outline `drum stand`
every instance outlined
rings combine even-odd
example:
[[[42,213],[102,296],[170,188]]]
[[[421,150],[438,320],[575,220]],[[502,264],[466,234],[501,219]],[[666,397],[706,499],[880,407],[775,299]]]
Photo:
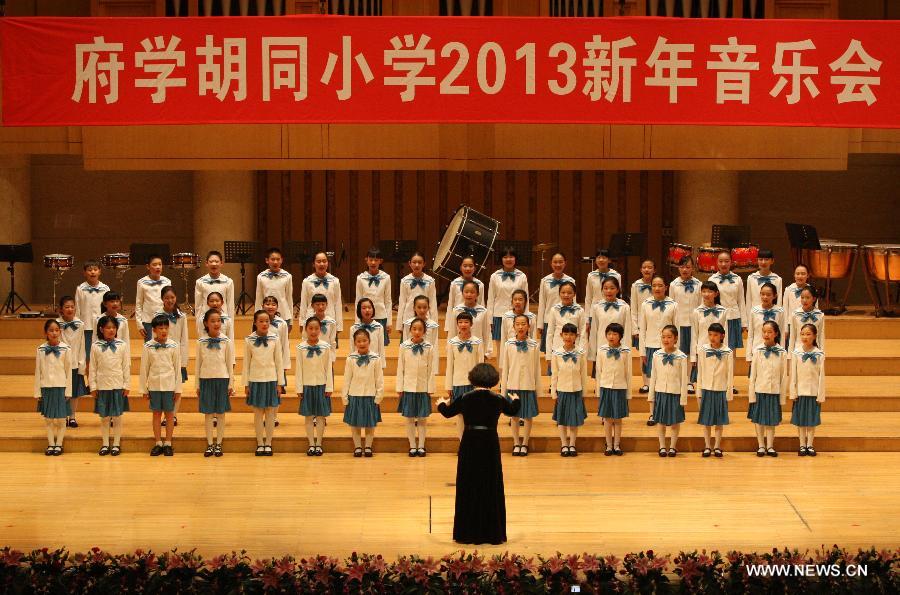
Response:
[[[178,269],[184,285],[184,302],[178,307],[185,312],[189,312],[193,315],[195,312],[194,307],[190,300],[189,287],[188,279],[191,268],[183,266],[179,266]]]
[[[244,315],[246,312],[254,307],[254,298],[247,293],[245,289],[245,277],[246,273],[245,268],[245,262],[240,262],[241,290],[239,297],[236,303],[235,312]]]
[[[0,310],[0,314],[14,314],[21,308],[28,312],[30,308],[24,300],[15,290],[15,275],[14,262],[9,262],[7,270],[10,274],[10,290]]]
[[[828,253],[828,265],[826,271],[824,303],[822,309],[823,313],[827,315],[839,315],[844,313],[847,309],[846,305],[849,294],[852,287],[852,283],[859,254],[858,249],[852,253],[850,268],[850,272],[847,278],[847,285],[841,301],[835,305],[831,305],[831,298],[832,280],[830,276],[831,266],[831,248],[825,248]]]
[[[53,267],[52,288],[52,301],[48,312],[52,316],[58,313],[57,294],[57,289],[62,277],[68,269],[62,269]]]
[[[124,314],[124,307],[125,289],[124,276],[134,267],[128,266],[127,267],[121,266],[116,266],[114,269],[114,273],[118,284],[120,287],[120,294],[122,301],[122,309]]]
[[[864,271],[866,279],[866,287],[875,308],[875,317],[895,317],[900,315],[900,312],[895,311],[894,306],[898,301],[898,297],[893,297],[892,292],[891,283],[896,284],[896,290],[900,295],[900,279],[890,279],[890,273],[889,252],[883,253],[884,263],[885,278],[882,282],[884,286],[884,294],[885,298],[883,304],[878,288],[879,281],[869,272],[869,266],[864,267]]]

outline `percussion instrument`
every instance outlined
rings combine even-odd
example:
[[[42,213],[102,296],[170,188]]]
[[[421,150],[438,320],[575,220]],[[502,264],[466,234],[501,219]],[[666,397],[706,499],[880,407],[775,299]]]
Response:
[[[545,242],[534,245],[532,249],[533,252],[543,252],[557,247],[557,244],[552,242]]]
[[[854,263],[858,248],[857,244],[845,243],[829,239],[820,239],[821,250],[802,249],[802,259],[808,266],[812,276],[823,279],[840,279],[848,276]]]
[[[43,257],[43,264],[45,268],[61,271],[66,271],[72,268],[74,262],[74,258],[72,255],[60,254],[48,254]]]
[[[681,261],[685,256],[692,257],[693,249],[692,245],[677,243],[671,243],[669,246],[667,260],[668,264],[674,267],[679,266]]]
[[[894,306],[897,300],[892,294],[891,283],[900,283],[900,245],[894,244],[879,244],[877,245],[865,245],[861,248],[864,262],[867,281],[867,288],[874,304],[876,318],[882,315],[895,316]],[[879,291],[879,283],[883,283],[883,293]]]
[[[732,265],[732,271],[739,273],[748,273],[757,270],[758,266],[758,259],[759,245],[752,243],[748,243],[731,249]]]
[[[475,275],[480,274],[493,251],[493,246],[499,233],[499,222],[463,204],[455,213],[446,229],[435,254],[433,272],[441,278],[451,281],[459,275],[460,264],[465,257],[473,257],[476,266]]]
[[[712,274],[718,272],[717,260],[718,262],[718,256],[722,251],[727,251],[722,248],[716,247],[703,246],[698,248],[697,267],[699,271]]]
[[[183,252],[181,253],[171,254],[170,263],[171,268],[188,269],[195,269],[200,267],[200,255],[198,254],[187,252]]]
[[[132,268],[130,257],[130,253],[110,253],[112,254],[107,254],[101,257],[101,265],[106,268],[121,270],[126,270]]]

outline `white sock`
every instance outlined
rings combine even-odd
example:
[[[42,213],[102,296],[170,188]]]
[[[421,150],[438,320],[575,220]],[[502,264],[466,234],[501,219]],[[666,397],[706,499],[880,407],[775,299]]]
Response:
[[[211,414],[206,414],[204,418],[205,426],[205,432],[208,445],[213,445],[213,420],[214,416]]]
[[[265,415],[264,410],[258,408],[254,408],[254,424],[256,437],[258,446],[264,446],[264,437],[263,439],[264,432],[263,423]]]
[[[117,416],[112,418],[113,422],[113,446],[119,447],[120,445],[123,425],[122,422],[123,421],[121,416]]]
[[[266,437],[265,444],[271,447],[273,438],[274,432],[275,427],[274,422],[276,416],[276,412],[275,408],[266,408],[265,413],[265,419],[266,423],[265,428]]]
[[[55,420],[56,426],[56,446],[62,446],[66,428],[66,420],[62,419],[57,419],[59,420]]]
[[[101,431],[102,445],[109,448],[110,442],[110,417],[101,417]]]
[[[221,445],[223,441],[225,433],[225,422],[226,418],[225,414],[221,414],[218,416],[217,429],[217,444]]]

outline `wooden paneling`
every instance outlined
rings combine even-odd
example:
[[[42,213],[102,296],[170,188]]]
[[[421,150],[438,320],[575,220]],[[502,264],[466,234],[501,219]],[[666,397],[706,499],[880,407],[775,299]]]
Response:
[[[767,18],[784,19],[837,19],[839,15],[838,0],[766,0],[766,9],[765,13]],[[857,0],[846,0],[852,2]]]
[[[94,16],[111,17],[142,17],[165,16],[165,0],[91,0],[91,13]]]
[[[607,246],[613,233],[629,231],[647,233],[649,257],[661,258],[663,226],[666,196],[673,197],[673,177],[661,171],[632,172],[583,170],[565,171],[506,171],[470,172],[407,170],[368,171],[329,171],[262,172],[266,179],[262,209],[267,215],[263,244],[281,245],[288,240],[320,240],[327,250],[346,251],[344,262],[333,270],[349,285],[361,269],[367,248],[382,239],[414,239],[430,264],[447,221],[460,204],[466,204],[499,220],[501,239],[553,242],[569,257],[568,272],[578,279],[580,291],[591,265],[580,263],[581,256],[592,256],[597,247]],[[540,273],[540,254],[528,271],[535,280]],[[628,263],[631,276],[637,273],[637,258]],[[301,271],[294,269],[296,275],[307,275],[312,267],[307,263]]]

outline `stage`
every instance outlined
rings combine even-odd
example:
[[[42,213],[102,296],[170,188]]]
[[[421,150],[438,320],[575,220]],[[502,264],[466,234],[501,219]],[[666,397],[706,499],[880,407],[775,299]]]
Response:
[[[0,517],[5,544],[19,549],[65,546],[80,552],[95,546],[111,551],[197,549],[203,556],[244,549],[253,557],[377,552],[389,559],[403,554],[441,555],[462,547],[452,542],[455,466],[454,454],[434,454],[424,459],[408,459],[405,455],[379,453],[372,459],[354,459],[346,453],[327,453],[323,458],[284,455],[261,459],[247,453],[228,452],[222,459],[204,459],[196,455],[152,459],[143,452],[129,452],[114,460],[80,452],[53,459],[32,453],[0,453]],[[900,486],[900,453],[854,453],[822,453],[814,460],[783,452],[778,459],[758,459],[751,453],[727,453],[723,459],[702,459],[696,452],[666,460],[649,453],[629,453],[620,458],[594,454],[566,460],[552,454],[534,454],[524,459],[504,455],[509,543],[498,547],[478,547],[481,551],[552,555],[558,551],[617,554],[651,548],[661,554],[696,549],[762,551],[785,546],[814,549],[823,545],[895,547],[900,528],[895,499]]]

